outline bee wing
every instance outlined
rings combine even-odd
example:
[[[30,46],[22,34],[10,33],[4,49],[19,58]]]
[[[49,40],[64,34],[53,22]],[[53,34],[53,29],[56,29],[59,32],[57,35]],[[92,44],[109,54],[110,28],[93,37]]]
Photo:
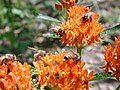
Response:
[[[51,32],[52,30],[52,33],[55,28],[56,30],[56,25],[54,24],[52,24],[49,30]]]
[[[38,50],[32,47],[27,47],[30,49],[35,52],[38,52]]]
[[[78,55],[71,50],[70,51],[70,55],[74,57],[78,57]]]

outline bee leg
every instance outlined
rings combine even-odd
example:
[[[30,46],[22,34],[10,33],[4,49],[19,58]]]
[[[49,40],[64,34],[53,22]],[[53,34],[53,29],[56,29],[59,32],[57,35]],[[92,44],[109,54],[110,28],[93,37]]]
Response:
[[[92,22],[92,17],[90,17],[90,22]]]

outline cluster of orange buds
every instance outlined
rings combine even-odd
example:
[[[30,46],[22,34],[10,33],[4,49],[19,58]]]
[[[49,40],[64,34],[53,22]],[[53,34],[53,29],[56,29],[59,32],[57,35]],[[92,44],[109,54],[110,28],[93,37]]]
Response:
[[[62,0],[61,2],[57,3],[55,3],[55,6],[57,10],[62,10],[63,7],[67,9],[68,9],[76,3],[76,0]]]
[[[106,75],[109,71],[109,70],[113,72],[113,75],[111,76],[115,76],[117,80],[120,80],[120,36],[119,38],[115,38],[116,46],[117,47],[112,46],[114,45],[108,44],[108,46],[104,46],[106,52],[105,52],[104,56],[104,60],[102,60],[106,62],[106,65],[101,67],[103,69],[105,69],[105,73]]]
[[[15,60],[8,60],[10,58],[6,58],[5,57],[6,61],[3,62],[5,63],[1,63],[0,68],[0,90],[2,89],[3,90],[13,90],[17,89],[22,90],[31,90],[32,86],[31,80],[32,78],[32,71],[30,71],[31,66],[29,65],[25,62],[23,65],[19,62]]]
[[[60,26],[60,27],[64,29],[64,34],[60,36],[62,37],[60,39],[63,44],[74,46],[78,47],[80,44],[84,44],[85,43],[89,45],[93,43],[95,44],[100,41],[102,41],[100,35],[100,33],[104,30],[106,29],[99,23],[98,23],[97,19],[98,21],[99,16],[96,12],[92,12],[91,9],[85,6],[74,6],[70,7],[70,8],[67,13],[68,13],[68,17],[67,21],[62,23]]]
[[[47,54],[46,56],[42,57],[42,60],[34,61],[33,64],[36,69],[37,73],[38,73],[38,77],[36,78],[38,82],[37,81],[36,85],[40,85],[40,86],[42,90],[45,86],[49,86],[53,88],[58,88],[58,87],[62,90],[82,90],[84,89],[89,90],[89,87],[88,82],[94,78],[96,77],[94,75],[93,77],[93,72],[92,70],[89,74],[87,69],[83,70],[83,68],[85,64],[86,63],[80,62],[82,61],[77,61],[71,58],[67,58],[67,60],[65,59],[66,53],[67,52],[63,52],[61,53],[49,54],[49,55]]]

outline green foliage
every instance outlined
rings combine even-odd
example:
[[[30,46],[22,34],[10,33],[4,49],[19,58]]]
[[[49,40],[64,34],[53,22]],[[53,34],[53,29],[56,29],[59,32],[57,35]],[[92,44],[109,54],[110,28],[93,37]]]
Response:
[[[116,90],[120,90],[120,85],[115,89]]]
[[[103,80],[110,79],[112,74],[110,71],[108,74],[104,74],[102,71],[102,73],[98,73],[94,75],[97,77],[92,80]]]
[[[35,68],[33,67],[31,67],[32,75],[32,80],[31,80],[33,85],[37,83],[35,82],[38,75],[38,73],[37,73]],[[38,86],[33,87],[39,90],[41,88]]]
[[[63,0],[56,0],[60,2]]]
[[[107,29],[102,32],[101,32],[100,36],[104,36],[105,35],[114,33],[119,30],[120,32],[120,24],[117,25]]]
[[[49,16],[45,16],[45,15],[40,14],[36,17],[39,19],[48,20],[49,21],[56,22],[60,23],[62,21],[59,21],[59,20]]]
[[[13,0],[0,0],[0,42],[2,42],[2,44],[0,44],[0,53],[12,53],[18,55],[24,52],[26,52],[28,46],[33,46],[33,43],[35,46],[36,42],[34,40],[38,34],[38,32],[41,33],[38,28],[37,28],[40,22],[39,23],[36,19],[36,17],[40,11],[39,4],[39,0],[35,0],[33,3],[31,0],[26,1],[22,0],[15,0],[13,3]],[[47,14],[47,12],[44,12],[47,6],[44,5],[46,1],[42,1],[43,6],[44,6],[42,11],[41,9],[41,13]],[[9,30],[7,31],[6,32],[6,27]],[[7,42],[9,43],[6,44],[6,42]],[[50,7],[49,9],[51,9]],[[36,24],[36,28],[35,26]],[[3,43],[4,41],[5,43]]]
[[[60,37],[61,36],[54,34],[56,33],[47,33],[42,35],[45,37],[50,38],[54,38],[59,39]]]

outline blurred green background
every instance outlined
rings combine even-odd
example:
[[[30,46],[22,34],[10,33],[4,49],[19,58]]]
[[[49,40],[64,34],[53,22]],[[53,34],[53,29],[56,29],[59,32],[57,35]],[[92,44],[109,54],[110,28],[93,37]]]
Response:
[[[54,22],[42,20],[35,18],[40,14],[41,14],[53,17],[59,19],[61,19],[60,15],[63,13],[59,13],[55,8],[54,5],[57,0],[0,0],[0,54],[11,53],[17,55],[21,60],[29,62],[28,59],[31,61],[33,57],[33,55],[32,51],[28,49],[28,46],[33,47],[37,49],[41,49],[49,51],[59,51],[61,47],[64,48],[59,42],[58,39],[49,38],[43,37],[43,35],[42,34],[50,32],[50,30],[49,30],[51,26]],[[106,27],[112,26],[115,24],[120,22],[120,1],[116,0],[78,0],[78,3],[76,4],[93,5],[92,8],[92,9],[100,14],[100,19],[99,21]]]

